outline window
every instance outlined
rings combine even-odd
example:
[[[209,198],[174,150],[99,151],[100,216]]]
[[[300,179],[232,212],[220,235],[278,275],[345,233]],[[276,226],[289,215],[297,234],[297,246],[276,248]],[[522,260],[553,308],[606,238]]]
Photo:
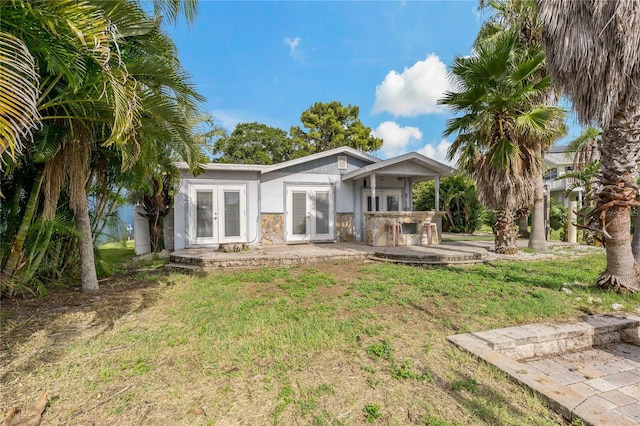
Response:
[[[552,169],[548,169],[543,176],[544,180],[551,180],[555,179],[558,175],[558,169],[556,168],[550,168]]]
[[[385,195],[386,201],[386,211],[399,211],[399,202],[400,198],[399,194],[395,194],[391,195]]]
[[[372,206],[372,199],[371,195],[368,195],[367,198],[367,207],[366,211],[373,211]],[[379,200],[380,202],[380,197],[378,196],[376,196],[376,207],[375,211],[380,211],[380,205]]]
[[[400,211],[401,207],[400,203],[402,194],[402,190],[394,190],[383,189],[379,190],[376,190],[376,207],[375,211]],[[369,188],[364,191],[365,201],[365,211],[373,211],[371,192]]]
[[[565,166],[564,171],[566,172],[564,173],[570,172],[574,170],[573,166]]]

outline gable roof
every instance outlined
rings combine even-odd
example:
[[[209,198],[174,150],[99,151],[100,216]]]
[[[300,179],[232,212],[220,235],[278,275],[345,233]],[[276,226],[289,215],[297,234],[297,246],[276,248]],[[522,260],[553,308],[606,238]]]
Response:
[[[262,171],[263,174],[312,161],[338,154],[346,154],[363,160],[370,163],[374,163],[382,161],[378,158],[369,154],[357,150],[347,146],[343,146],[329,150],[312,154],[302,157],[265,167]]]
[[[406,162],[412,163],[434,172],[434,174],[443,177],[453,176],[456,172],[456,169],[452,167],[427,157],[416,152],[411,152],[385,160],[380,161],[370,165],[348,173],[343,176],[343,180],[355,179],[369,175],[377,171],[381,171],[394,165]]]

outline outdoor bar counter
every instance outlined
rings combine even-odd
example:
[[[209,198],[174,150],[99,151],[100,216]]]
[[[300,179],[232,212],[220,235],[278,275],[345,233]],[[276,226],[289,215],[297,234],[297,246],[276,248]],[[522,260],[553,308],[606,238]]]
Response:
[[[437,226],[437,237],[434,236],[433,244],[438,244],[442,229],[442,218],[445,212],[435,211],[389,211],[387,212],[364,212],[364,218],[365,240],[367,244],[374,246],[388,246],[392,245],[390,229],[393,225],[398,224],[402,225],[402,232],[397,232],[397,245],[428,245],[427,233],[425,228],[424,223],[435,223]]]

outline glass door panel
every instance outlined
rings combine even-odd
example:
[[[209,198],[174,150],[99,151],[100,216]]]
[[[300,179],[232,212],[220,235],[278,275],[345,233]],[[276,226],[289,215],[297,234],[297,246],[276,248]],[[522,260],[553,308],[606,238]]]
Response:
[[[213,232],[214,230],[213,223],[214,218],[213,203],[213,192],[209,191],[196,191],[196,238],[214,238]]]
[[[307,191],[303,192],[292,192],[292,235],[307,235]]]
[[[400,196],[398,195],[389,195],[387,196],[386,197],[386,211],[399,211],[399,204]]]
[[[329,234],[330,230],[330,205],[329,192],[321,192],[317,191],[319,192],[315,192],[315,230],[314,234]]]
[[[224,191],[224,195],[223,199],[224,205],[224,235],[226,238],[231,237],[241,237],[241,221],[240,198],[240,191]]]

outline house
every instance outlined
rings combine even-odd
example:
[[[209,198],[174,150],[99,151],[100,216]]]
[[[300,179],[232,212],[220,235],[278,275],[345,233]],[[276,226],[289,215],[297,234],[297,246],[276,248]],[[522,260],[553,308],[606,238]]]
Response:
[[[582,198],[582,193],[580,188],[574,188],[574,180],[571,178],[562,178],[562,176],[574,170],[574,158],[575,152],[567,151],[567,146],[553,146],[544,157],[545,172],[543,178],[545,191],[550,191],[550,198],[557,204],[568,208],[570,201],[579,201],[580,205]],[[567,193],[570,189],[575,189],[568,194]]]
[[[399,237],[399,244],[417,244],[421,242],[424,222],[436,223],[440,230],[442,213],[437,210],[438,201],[431,212],[413,212],[412,183],[434,179],[437,190],[441,177],[451,176],[456,172],[453,168],[415,152],[384,160],[348,147],[341,147],[269,166],[213,163],[206,164],[202,173],[195,177],[184,163],[177,164],[182,176],[175,193],[173,215],[165,218],[165,244],[174,251],[185,248],[216,248],[224,244],[264,245],[330,241],[345,242],[362,242],[374,245],[387,245],[389,224],[402,224],[403,230]],[[136,230],[136,242],[148,240],[141,231]],[[150,251],[141,244],[137,254]]]

